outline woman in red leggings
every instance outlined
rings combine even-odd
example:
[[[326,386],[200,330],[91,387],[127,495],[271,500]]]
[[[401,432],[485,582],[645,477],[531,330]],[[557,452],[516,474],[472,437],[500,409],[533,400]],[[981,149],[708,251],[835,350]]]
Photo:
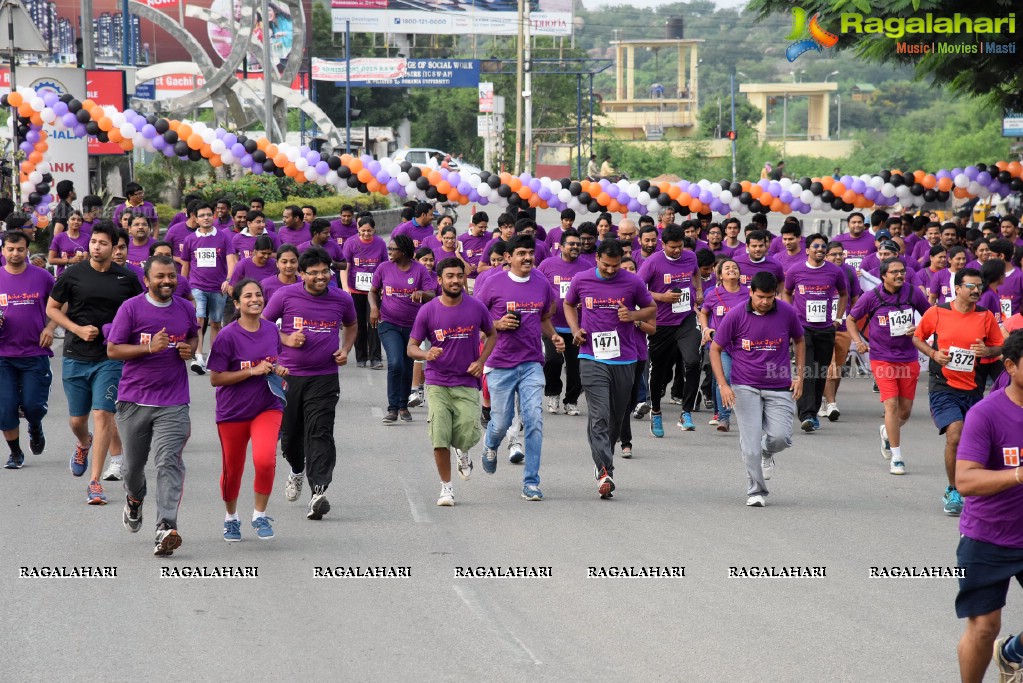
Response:
[[[223,468],[220,485],[225,506],[224,539],[229,542],[241,541],[241,533],[237,505],[248,444],[251,439],[255,470],[253,526],[260,541],[274,539],[273,519],[265,515],[275,473],[277,443],[282,419],[282,402],[271,388],[271,383],[281,384],[279,379],[287,376],[289,370],[277,364],[281,343],[278,329],[274,323],[260,317],[265,305],[262,287],[254,280],[244,279],[235,286],[232,296],[239,318],[223,328],[212,347],[208,361],[211,383],[216,389],[216,420],[221,443]]]

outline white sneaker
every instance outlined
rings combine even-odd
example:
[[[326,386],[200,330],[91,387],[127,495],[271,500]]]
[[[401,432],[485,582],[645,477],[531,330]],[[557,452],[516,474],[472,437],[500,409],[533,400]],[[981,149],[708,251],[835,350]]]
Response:
[[[901,475],[905,474],[905,466],[903,461],[893,460],[890,466],[890,474],[897,475]]]
[[[122,472],[124,456],[120,455],[121,456],[112,456],[105,472],[103,473],[102,478],[105,481],[120,481],[124,478]]]
[[[460,477],[463,481],[469,480],[473,467],[471,457],[468,451],[464,452],[458,449],[455,449],[457,464],[457,470]]]
[[[774,474],[775,465],[773,456],[762,456],[761,464],[763,476],[765,480],[770,480]]]
[[[304,481],[304,473],[294,474],[296,473],[289,473],[288,479],[286,485],[285,491],[286,501],[293,502],[297,501],[301,493]]]
[[[424,390],[418,388],[413,390],[409,397],[408,402],[408,407],[413,408],[417,407],[423,404],[424,400]]]
[[[827,403],[825,415],[829,421],[833,422],[837,422],[840,417],[840,412],[837,403]]]
[[[890,460],[892,457],[892,453],[890,444],[887,433],[886,427],[883,423],[879,428],[880,442],[881,440],[880,449],[882,457],[886,460]]]
[[[765,498],[761,495],[753,495],[748,497],[746,505],[750,507],[765,507],[766,503]]]
[[[550,396],[547,400],[547,412],[551,414],[558,414],[560,411],[560,396]]]
[[[65,339],[65,328],[58,326],[54,331],[54,335],[53,335],[55,339]]]
[[[436,504],[439,506],[454,506],[455,503],[453,493],[453,487],[451,483],[442,483],[441,492]]]
[[[820,417],[827,417],[828,413],[828,405],[826,402],[822,402],[817,415]]]
[[[190,369],[195,373],[199,375],[203,375],[206,373],[205,362],[202,353],[197,353],[191,362]]]
[[[572,403],[565,403],[565,413],[570,416],[578,416],[580,413],[578,409],[576,404]]]

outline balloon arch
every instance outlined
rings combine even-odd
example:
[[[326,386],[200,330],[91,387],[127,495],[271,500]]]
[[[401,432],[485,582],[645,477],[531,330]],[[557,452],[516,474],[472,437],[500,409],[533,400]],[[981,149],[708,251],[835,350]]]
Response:
[[[26,157],[19,167],[20,190],[33,209],[32,221],[41,228],[49,225],[49,205],[55,201],[44,124],[118,144],[127,152],[135,148],[193,161],[207,160],[211,166],[237,165],[256,174],[271,173],[303,182],[357,189],[361,192],[387,192],[405,198],[505,207],[529,207],[619,213],[655,213],[662,207],[671,207],[678,213],[716,212],[720,214],[771,211],[785,214],[888,206],[919,207],[929,202],[971,197],[1005,196],[1023,190],[1023,166],[1017,161],[980,164],[929,173],[886,170],[874,175],[747,181],[628,181],[554,179],[501,173],[464,174],[443,169],[422,169],[409,163],[363,156],[328,154],[293,145],[237,134],[196,122],[163,118],[84,101],[43,89],[20,88],[0,99],[0,105],[18,110],[13,122]]]

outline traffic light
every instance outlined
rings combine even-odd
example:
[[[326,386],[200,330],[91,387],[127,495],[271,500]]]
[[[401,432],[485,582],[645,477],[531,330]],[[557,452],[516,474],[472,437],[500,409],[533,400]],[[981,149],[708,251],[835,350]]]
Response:
[[[726,137],[730,140],[735,141],[737,138],[737,132],[735,131],[728,131]]]

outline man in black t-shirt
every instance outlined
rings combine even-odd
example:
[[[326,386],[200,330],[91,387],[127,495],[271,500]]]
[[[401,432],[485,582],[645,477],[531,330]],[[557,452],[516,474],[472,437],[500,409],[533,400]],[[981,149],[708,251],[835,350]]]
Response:
[[[118,385],[121,377],[122,362],[108,359],[103,326],[111,323],[123,302],[142,292],[141,285],[133,272],[113,262],[113,251],[119,237],[112,222],[103,219],[94,225],[89,247],[89,259],[66,269],[56,283],[47,304],[47,316],[66,330],[62,371],[63,385],[68,402],[71,429],[78,442],[70,463],[71,473],[78,478],[88,469],[88,452],[95,446],[93,463],[87,498],[89,505],[104,505],[107,501],[100,480],[106,454],[116,429],[115,416]],[[94,434],[89,434],[88,423],[90,411],[94,421]]]

